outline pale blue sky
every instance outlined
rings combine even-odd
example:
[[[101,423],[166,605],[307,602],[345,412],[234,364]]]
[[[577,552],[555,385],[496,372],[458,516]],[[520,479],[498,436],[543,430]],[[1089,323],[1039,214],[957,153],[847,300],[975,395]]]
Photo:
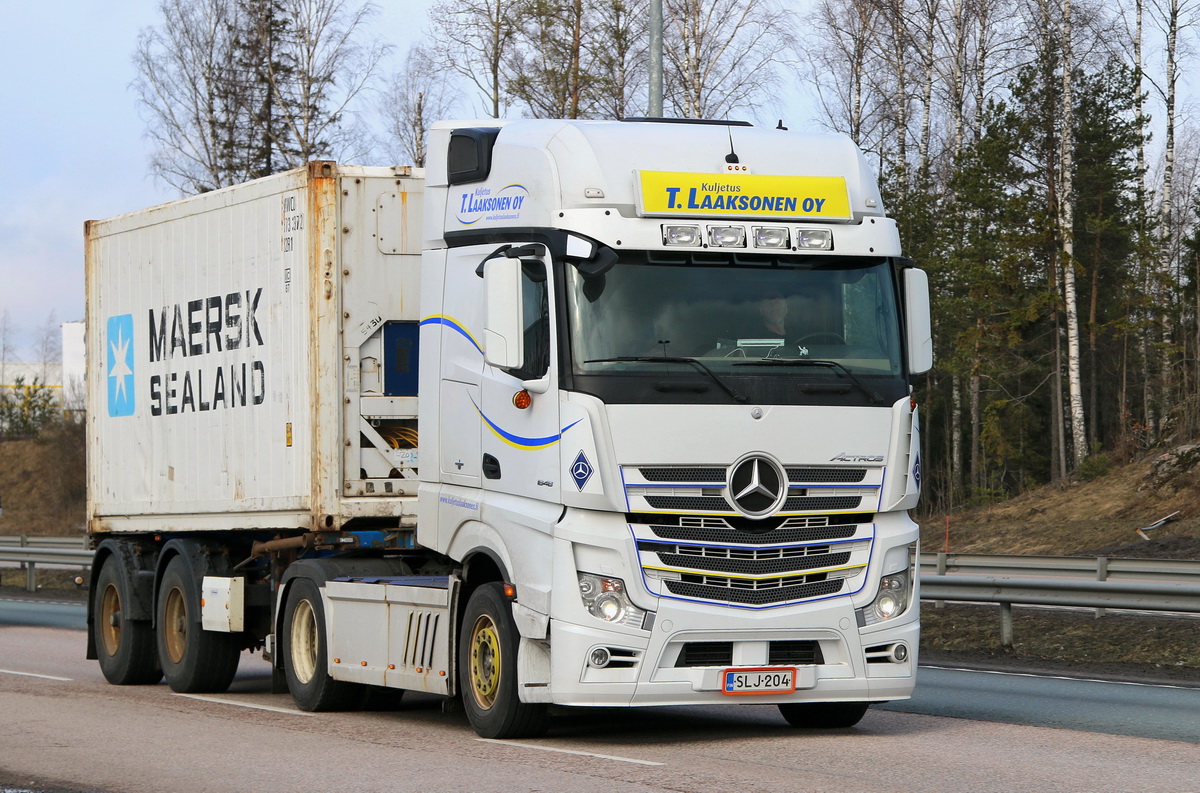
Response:
[[[144,126],[131,84],[134,78],[132,56],[140,29],[158,23],[157,0],[0,0],[0,13],[6,36],[0,55],[0,148],[7,160],[0,176],[0,316],[6,311],[18,336],[16,358],[31,359],[31,347],[53,311],[56,323],[84,318],[83,221],[108,217],[177,198],[177,192],[148,175],[149,148],[143,137]],[[384,0],[384,9],[372,30],[402,54],[423,26],[428,0]]]
[[[33,345],[53,313],[55,324],[84,318],[83,221],[104,218],[178,198],[175,190],[154,180],[148,173],[150,150],[143,137],[144,126],[131,84],[134,78],[132,55],[140,29],[158,23],[158,0],[0,0],[0,13],[6,36],[0,55],[0,150],[8,158],[0,176],[0,317],[6,312],[16,337],[16,359],[33,360]],[[396,48],[388,74],[400,63],[410,43],[421,37],[430,0],[379,0],[382,11],[371,31]],[[800,118],[791,118],[792,129],[801,129]]]

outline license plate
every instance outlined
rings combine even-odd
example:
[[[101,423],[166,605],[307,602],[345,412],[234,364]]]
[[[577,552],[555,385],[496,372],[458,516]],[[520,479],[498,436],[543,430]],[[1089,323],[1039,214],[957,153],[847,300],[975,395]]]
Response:
[[[727,669],[722,671],[722,690],[725,695],[743,695],[781,693],[793,693],[796,689],[796,669],[792,667],[764,667],[760,668],[747,668]]]

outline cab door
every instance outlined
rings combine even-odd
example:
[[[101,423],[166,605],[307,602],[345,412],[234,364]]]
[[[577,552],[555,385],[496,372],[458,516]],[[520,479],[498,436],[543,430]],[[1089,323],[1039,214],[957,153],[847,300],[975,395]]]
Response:
[[[521,355],[497,366],[495,350],[487,355],[487,346],[496,342],[491,325],[495,312],[489,307],[489,327],[485,334],[485,363],[479,414],[483,431],[481,463],[484,489],[547,501],[559,501],[561,484],[558,480],[559,447],[563,430],[559,422],[556,322],[552,269],[548,264],[544,246],[533,245],[542,254],[519,256],[519,278],[514,271],[515,261],[497,262],[496,271],[507,267],[512,274],[513,303],[519,301],[519,310],[507,335],[520,334]],[[485,278],[501,276],[496,272],[486,272],[493,264],[485,263]]]

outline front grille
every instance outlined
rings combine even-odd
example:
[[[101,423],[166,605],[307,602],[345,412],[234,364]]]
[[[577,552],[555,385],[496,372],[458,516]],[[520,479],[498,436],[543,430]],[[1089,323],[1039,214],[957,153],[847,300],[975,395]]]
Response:
[[[700,496],[696,497],[674,496],[657,496],[652,495],[644,497],[651,508],[672,511],[685,511],[732,512],[733,508],[723,497]],[[786,512],[804,511],[856,509],[861,503],[861,497],[802,497],[788,497],[781,509]]]
[[[857,523],[830,525],[812,525],[803,519],[788,519],[775,529],[753,533],[738,530],[721,519],[690,522],[682,519],[679,525],[650,524],[650,529],[658,538],[688,542],[736,543],[747,545],[783,544],[852,538],[858,531]],[[865,523],[872,522],[872,514],[853,517]]]
[[[825,663],[819,642],[803,640],[789,640],[787,641],[774,641],[770,643],[768,664],[773,665],[819,665]]]
[[[788,586],[770,586],[766,588],[731,588],[726,584],[700,583],[684,580],[665,580],[664,584],[671,593],[685,597],[714,601],[750,605],[765,605],[831,595],[841,591],[844,579],[833,579]]]
[[[858,483],[864,480],[867,472],[866,468],[812,468],[790,467],[786,469],[789,482],[793,484],[814,483]]]
[[[683,645],[675,664],[675,668],[702,667],[733,667],[733,642],[688,642]],[[792,666],[824,664],[824,660],[819,643],[811,640],[783,640],[769,642],[768,665]]]
[[[704,483],[724,484],[727,476],[726,469],[717,467],[697,467],[679,468],[657,467],[643,467],[638,469],[643,478],[649,482]]]
[[[732,512],[732,508],[724,498],[720,497],[646,496],[646,500],[651,508],[674,511],[699,511]]]
[[[727,477],[727,469],[723,467],[663,467],[639,467],[638,471],[647,482],[662,482],[699,484],[725,484]],[[787,467],[786,472],[790,484],[819,483],[858,483],[864,480],[868,470],[864,468],[829,468]]]
[[[849,551],[836,553],[821,552],[804,555],[802,547],[799,554],[780,555],[776,554],[766,558],[750,557],[740,557],[734,553],[719,556],[711,553],[671,553],[658,551],[657,555],[663,564],[673,568],[687,568],[717,573],[727,573],[737,575],[763,575],[791,573],[823,567],[835,567],[843,565],[849,561],[850,555]]]
[[[732,666],[733,642],[690,642],[684,644],[675,665],[677,667]]]
[[[786,512],[797,511],[831,510],[842,510],[859,508],[862,500],[861,497],[788,497],[783,506],[782,510]]]

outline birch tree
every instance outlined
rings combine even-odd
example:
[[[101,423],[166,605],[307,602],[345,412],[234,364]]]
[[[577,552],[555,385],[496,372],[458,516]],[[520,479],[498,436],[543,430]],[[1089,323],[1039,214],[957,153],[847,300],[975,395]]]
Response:
[[[427,154],[424,135],[433,122],[447,117],[459,96],[444,75],[437,69],[432,53],[423,45],[418,44],[411,47],[406,57],[404,68],[393,76],[381,100],[380,111],[384,119],[388,141],[387,148],[394,161],[425,167]]]
[[[445,0],[433,6],[429,13],[431,24],[431,48],[436,53],[442,70],[456,74],[477,92],[476,99],[484,113],[496,119],[504,115],[510,94],[508,66],[520,22],[520,0]]]
[[[688,118],[726,118],[737,111],[750,112],[766,102],[779,83],[778,66],[781,53],[786,50],[785,32],[790,29],[789,14],[771,0],[664,0],[664,57],[666,62],[664,100],[676,113]]]
[[[185,193],[203,192],[243,180],[243,175],[233,154],[237,146],[235,127],[236,110],[227,90],[232,78],[236,6],[233,0],[164,0],[160,3],[161,24],[141,30],[133,59],[137,76],[132,84],[147,115],[147,135],[155,147],[150,167],[155,176]]]
[[[156,146],[150,169],[160,179],[186,193],[203,192],[302,164],[317,156],[352,157],[361,153],[360,137],[352,118],[352,108],[374,75],[386,46],[366,39],[366,27],[376,8],[370,4],[353,6],[346,0],[161,0],[161,24],[142,30],[134,57],[137,76],[133,84],[147,117],[147,133]]]
[[[1080,336],[1077,296],[1074,227],[1075,223],[1074,168],[1074,101],[1072,77],[1075,66],[1072,43],[1072,17],[1071,0],[1062,0],[1061,37],[1062,66],[1060,156],[1059,224],[1062,243],[1062,260],[1063,287],[1067,330],[1067,366],[1073,461],[1076,469],[1088,453],[1082,386]]]

